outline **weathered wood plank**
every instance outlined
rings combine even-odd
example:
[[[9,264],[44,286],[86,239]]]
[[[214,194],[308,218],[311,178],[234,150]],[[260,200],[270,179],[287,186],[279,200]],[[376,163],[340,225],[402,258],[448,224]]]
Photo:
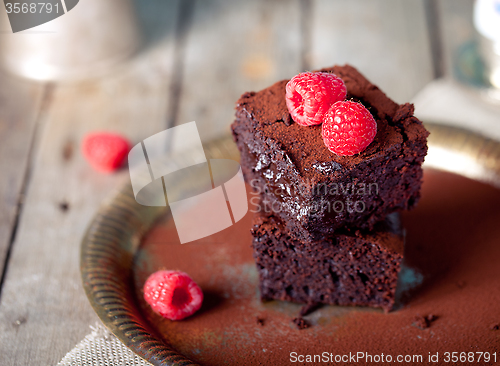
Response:
[[[229,131],[229,126],[234,119],[234,106],[240,95],[246,91],[259,90],[281,79],[290,77],[301,70],[301,17],[299,1],[246,1],[200,0],[195,3],[191,23],[185,46],[185,59],[180,102],[176,123],[180,124],[196,120],[203,141]]]
[[[33,142],[37,118],[40,112],[40,107],[44,86],[16,78],[1,72],[0,77],[0,168],[0,185],[0,279],[2,275],[17,215],[19,202],[24,180],[26,175],[30,150]]]
[[[102,175],[93,171],[79,153],[82,136],[91,130],[111,130],[121,132],[131,140],[134,144],[166,127],[175,48],[175,33],[178,1],[162,1],[153,11],[165,21],[164,38],[155,47],[144,52],[128,64],[121,66],[101,80],[56,87],[41,136],[40,146],[35,155],[34,167],[16,240],[13,247],[0,305],[0,356],[2,365],[55,364],[83,338],[97,319],[87,300],[80,282],[79,261],[80,241],[89,222],[103,200],[128,179],[127,169],[113,175]]]
[[[382,89],[390,97],[400,103],[407,102],[433,78],[433,70],[431,53],[423,0],[413,1],[385,0],[364,1],[358,0],[349,1],[339,0],[312,0],[311,4],[312,8],[312,18],[309,23],[311,27],[311,45],[308,59],[311,69],[337,64],[349,63],[357,68]]]

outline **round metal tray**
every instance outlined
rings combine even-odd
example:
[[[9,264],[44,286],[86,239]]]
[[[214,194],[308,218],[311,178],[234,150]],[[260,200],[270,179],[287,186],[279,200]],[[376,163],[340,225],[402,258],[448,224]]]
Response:
[[[167,207],[149,207],[140,205],[135,201],[131,186],[127,184],[122,187],[116,195],[102,205],[93,219],[82,241],[81,248],[81,276],[87,296],[92,306],[102,321],[123,343],[137,354],[155,365],[193,365],[194,363],[176,351],[163,341],[161,335],[148,323],[137,302],[131,270],[134,258],[143,237],[166,211]],[[500,143],[465,130],[426,122],[426,127],[431,133],[429,140],[429,150],[425,166],[451,172],[484,182],[500,188]],[[204,145],[207,158],[225,158],[239,160],[239,153],[230,136],[225,136]]]

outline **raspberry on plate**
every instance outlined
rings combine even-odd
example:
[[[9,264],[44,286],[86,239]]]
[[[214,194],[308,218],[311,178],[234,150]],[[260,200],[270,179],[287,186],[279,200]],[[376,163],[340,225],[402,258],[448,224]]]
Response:
[[[377,124],[371,113],[360,103],[349,101],[342,101],[334,104],[326,114],[322,127],[322,136],[325,144],[330,151],[341,156],[348,156],[357,154],[365,150],[375,138],[377,131]]]
[[[342,79],[334,74],[321,72],[305,72],[297,75],[290,80],[286,85],[286,105],[294,121],[300,125],[305,126],[318,125],[322,123],[325,114],[335,102],[344,100],[347,92],[346,87]]]
[[[203,299],[203,294],[200,288],[186,273],[178,271],[162,270],[150,275],[145,284],[143,289],[145,301],[149,304],[154,311],[164,317],[171,320],[181,320],[193,314],[200,309]]]
[[[128,140],[119,134],[107,132],[94,132],[85,136],[82,143],[82,151],[84,156],[93,168],[101,172],[108,173],[118,169],[123,163],[131,147],[131,146]]]

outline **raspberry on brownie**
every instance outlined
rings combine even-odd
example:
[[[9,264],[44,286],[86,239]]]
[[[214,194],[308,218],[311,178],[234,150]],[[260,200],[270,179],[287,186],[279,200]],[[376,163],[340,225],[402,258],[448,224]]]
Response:
[[[375,120],[369,111],[360,103],[349,101],[340,101],[335,103],[325,115],[322,127],[322,136],[326,146],[332,152],[338,155],[345,156],[358,154],[366,149],[374,139],[377,131],[377,125]]]
[[[334,74],[342,79],[347,89],[347,99],[353,102],[359,102],[372,114],[377,126],[375,138],[365,150],[351,156],[341,156],[331,152],[325,144],[321,125],[303,126],[294,122],[286,103],[286,80],[281,81],[259,92],[244,93],[237,103],[236,119],[232,125],[232,132],[241,154],[241,165],[246,180],[262,198],[261,210],[271,211],[285,223],[288,231],[296,238],[302,240],[318,240],[345,228],[370,230],[390,213],[412,208],[419,199],[422,176],[422,164],[427,151],[426,140],[428,133],[419,120],[413,116],[413,106],[409,104],[397,105],[353,67],[346,65],[323,69],[319,72]]]
[[[320,73],[306,72],[297,75],[290,80],[286,86],[286,104],[294,121],[299,124],[305,126],[317,125],[322,123],[324,116],[331,106],[336,102],[344,100],[346,96],[346,88],[342,79],[333,74],[327,73]]]

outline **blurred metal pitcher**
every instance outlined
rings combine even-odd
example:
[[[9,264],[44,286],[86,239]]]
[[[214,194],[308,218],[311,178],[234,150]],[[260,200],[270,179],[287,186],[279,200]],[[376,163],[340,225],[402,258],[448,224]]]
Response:
[[[45,1],[29,1],[17,0],[11,4],[4,0],[0,0],[1,19],[0,38],[0,61],[1,67],[13,73],[27,78],[39,80],[76,80],[100,75],[117,63],[133,54],[138,48],[140,41],[139,29],[133,5],[130,0],[73,0],[69,11],[66,6],[69,0]],[[51,12],[60,10],[63,14],[43,24],[15,33],[15,26],[9,22],[8,13],[16,12],[20,17],[25,10],[28,14],[33,9],[37,12],[48,11],[49,4]],[[59,9],[58,3],[63,6]]]

